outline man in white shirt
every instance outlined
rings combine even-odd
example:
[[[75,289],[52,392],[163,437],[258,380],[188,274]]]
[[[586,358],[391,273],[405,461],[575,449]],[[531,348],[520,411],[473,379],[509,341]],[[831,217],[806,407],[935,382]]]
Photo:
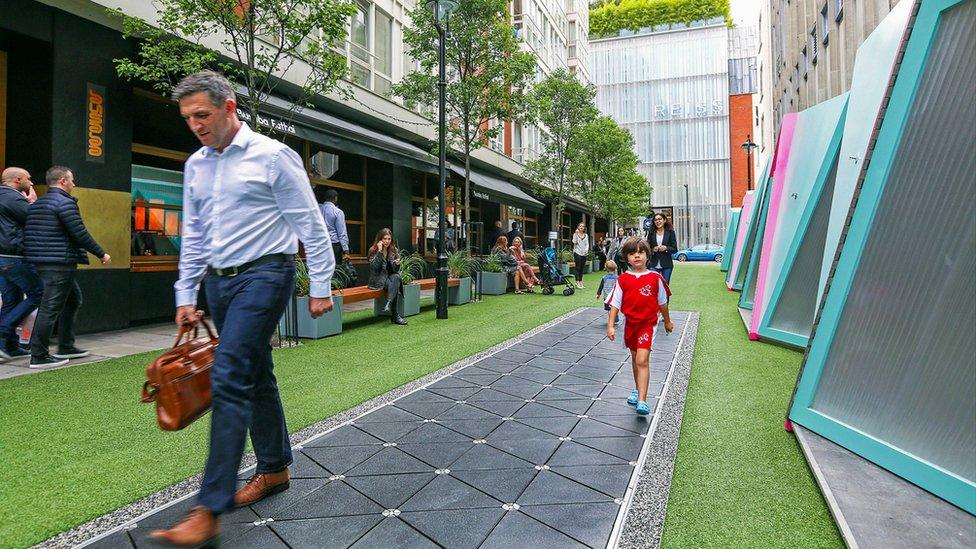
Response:
[[[230,83],[220,74],[205,70],[187,77],[171,93],[190,129],[204,146],[187,160],[184,173],[183,230],[178,281],[175,285],[177,305],[176,324],[193,327],[203,315],[196,308],[198,287],[203,280],[209,309],[221,337],[211,371],[212,413],[209,453],[197,505],[172,529],[154,531],[152,537],[177,545],[197,546],[215,538],[219,532],[218,515],[288,488],[292,456],[284,414],[273,371],[270,339],[295,288],[295,258],[300,238],[305,245],[310,282],[309,312],[314,319],[332,309],[330,281],[335,265],[331,243],[300,156],[282,143],[256,133],[236,117],[236,98]],[[249,432],[257,459],[256,474],[235,494],[236,478]]]

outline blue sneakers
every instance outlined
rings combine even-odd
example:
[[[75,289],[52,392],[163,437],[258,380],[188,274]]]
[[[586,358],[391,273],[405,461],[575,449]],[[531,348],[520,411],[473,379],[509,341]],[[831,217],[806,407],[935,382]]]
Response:
[[[635,406],[638,404],[639,394],[637,390],[635,388],[627,399],[627,403],[630,405]]]
[[[636,406],[636,413],[639,415],[650,415],[650,409],[646,401],[640,401]]]

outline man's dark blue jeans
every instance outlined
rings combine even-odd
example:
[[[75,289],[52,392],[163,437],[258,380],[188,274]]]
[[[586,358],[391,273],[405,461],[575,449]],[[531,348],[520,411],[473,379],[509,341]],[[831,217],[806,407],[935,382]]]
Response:
[[[40,305],[43,294],[43,285],[38,274],[32,265],[20,258],[8,257],[0,257],[0,295],[2,295],[2,307],[0,307],[0,344],[5,350],[9,351],[17,347],[18,342],[15,330],[21,321]]]
[[[290,262],[259,264],[234,277],[206,276],[204,283],[207,300],[212,318],[219,332],[220,341],[211,371],[212,411],[209,454],[198,500],[200,504],[217,514],[233,509],[237,475],[249,431],[257,459],[257,473],[277,472],[289,466],[293,459],[282,406],[273,370],[270,339],[295,289],[295,264]]]

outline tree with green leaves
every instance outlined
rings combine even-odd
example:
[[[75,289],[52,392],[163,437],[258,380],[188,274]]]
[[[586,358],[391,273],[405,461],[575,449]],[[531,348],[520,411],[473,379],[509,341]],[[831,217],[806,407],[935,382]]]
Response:
[[[570,172],[571,159],[579,145],[579,129],[597,117],[598,111],[594,104],[595,87],[582,85],[574,76],[564,69],[558,69],[532,89],[531,97],[535,122],[541,124],[543,131],[541,150],[538,157],[526,164],[525,176],[540,185],[539,192],[553,199],[552,216],[552,227],[558,227],[566,196],[573,193],[574,187]]]
[[[259,109],[280,85],[284,74],[298,75],[299,90],[286,114],[290,117],[309,104],[313,97],[336,90],[338,81],[346,72],[346,58],[332,48],[341,47],[346,35],[345,24],[356,9],[350,0],[155,0],[157,19],[155,26],[117,10],[110,11],[122,19],[124,36],[140,39],[137,57],[115,59],[117,72],[122,78],[150,83],[156,91],[165,95],[186,75],[208,68],[222,72],[247,90],[237,101],[253,128],[259,132]],[[202,44],[219,45],[217,51]]]
[[[621,30],[628,29],[636,31],[642,28],[650,28],[660,25],[685,24],[717,17],[724,17],[728,25],[732,26],[732,20],[729,0],[609,0],[589,9],[590,33],[591,37],[600,37],[616,35]]]
[[[465,183],[464,188],[464,218],[469,221],[470,195],[470,154],[497,136],[500,130],[499,124],[490,125],[490,121],[520,120],[526,113],[526,90],[535,72],[535,55],[520,50],[520,44],[509,21],[507,0],[464,0],[450,18],[446,46],[446,70],[447,74],[446,105],[450,145],[464,154]],[[401,82],[393,86],[393,93],[401,97],[409,104],[436,105],[438,100],[437,77],[439,35],[434,24],[433,15],[421,0],[410,14],[411,24],[403,30],[403,40],[410,56],[418,62],[421,70],[406,75]]]
[[[594,212],[611,223],[624,223],[633,220],[647,211],[650,191],[646,178],[637,172],[639,158],[634,151],[634,139],[629,131],[621,127],[611,117],[601,116],[579,128],[578,146],[572,150],[569,169],[571,179],[576,182],[579,194],[584,201],[593,208]],[[595,237],[594,216],[590,216],[589,229],[591,239]]]

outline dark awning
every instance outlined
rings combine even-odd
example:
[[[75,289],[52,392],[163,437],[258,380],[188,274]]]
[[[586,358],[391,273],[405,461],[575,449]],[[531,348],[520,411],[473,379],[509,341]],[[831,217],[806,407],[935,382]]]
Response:
[[[265,110],[269,116],[269,120],[261,120],[263,126],[271,125],[280,132],[297,136],[343,152],[364,156],[434,174],[437,174],[437,158],[426,151],[409,143],[320,111],[306,107],[292,117],[293,123],[287,124],[273,118],[275,115],[282,116],[288,112],[289,104],[285,100],[275,97],[269,97],[265,103]]]
[[[472,193],[481,198],[533,211],[540,212],[545,208],[543,203],[533,198],[509,182],[476,170],[471,170],[470,177],[473,186]],[[465,174],[464,168],[451,164],[451,170],[463,179]]]

